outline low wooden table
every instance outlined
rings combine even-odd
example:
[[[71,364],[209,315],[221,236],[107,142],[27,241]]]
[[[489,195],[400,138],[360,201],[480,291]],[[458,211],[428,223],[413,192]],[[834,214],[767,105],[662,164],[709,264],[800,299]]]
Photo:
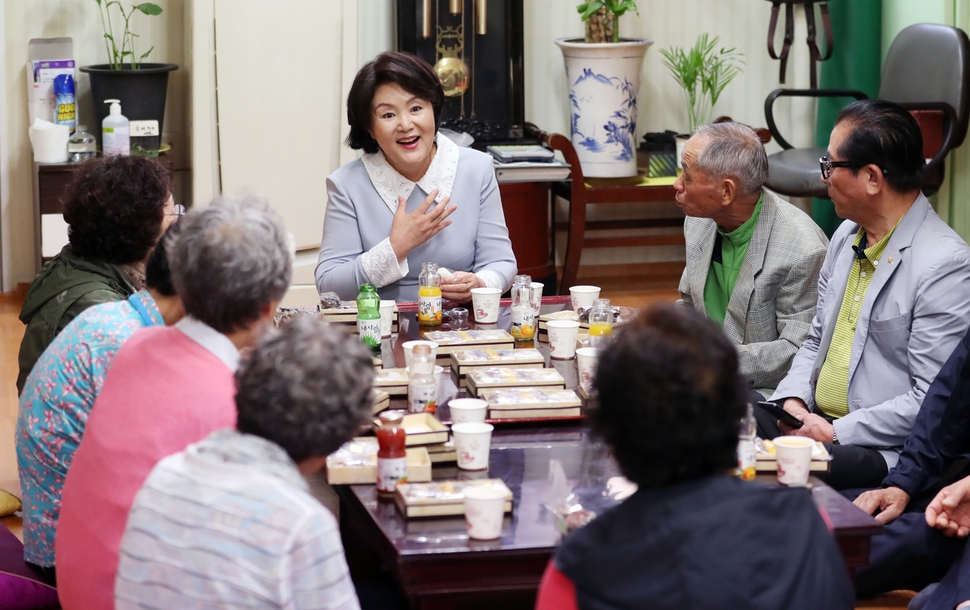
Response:
[[[549,469],[550,459],[560,460],[568,480],[577,483],[572,492],[602,498],[608,479],[619,474],[617,465],[581,422],[564,422],[554,425],[525,427],[513,423],[496,425],[493,433],[488,472],[461,472],[453,463],[433,467],[433,480],[498,477],[514,492],[513,512],[505,518],[501,538],[494,541],[470,541],[463,517],[404,518],[391,501],[379,498],[373,485],[335,486],[341,502],[341,526],[348,555],[359,554],[366,547],[395,578],[416,609],[453,609],[462,601],[493,599],[496,607],[509,607],[508,598],[520,599],[522,607],[530,607],[545,567],[561,540],[553,514],[543,506],[561,500],[550,496]],[[870,537],[881,530],[881,525],[827,485],[813,478],[813,498],[831,519],[837,541],[851,574],[868,563]],[[401,336],[385,342],[385,367],[393,355],[393,361],[403,367],[403,352],[399,344],[417,337],[414,314],[401,313]],[[459,393],[453,378],[443,383],[439,412],[441,420],[451,419],[445,400]],[[544,313],[564,309],[566,298],[544,298]],[[570,384],[575,386],[575,375],[567,377],[570,366],[575,369],[574,360],[554,363]],[[762,481],[774,481],[770,475],[758,475]],[[548,347],[540,342],[537,347],[544,352]]]

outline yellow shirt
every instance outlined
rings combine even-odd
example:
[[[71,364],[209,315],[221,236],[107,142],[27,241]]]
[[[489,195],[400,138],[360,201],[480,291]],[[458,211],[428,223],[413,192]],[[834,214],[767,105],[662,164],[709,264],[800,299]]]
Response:
[[[820,372],[815,391],[815,403],[828,416],[838,418],[848,414],[848,388],[849,366],[858,318],[869,287],[884,250],[896,226],[880,241],[864,250],[864,258],[856,257],[849,275],[843,299],[837,318],[830,345]],[[865,231],[861,226],[854,241],[854,246],[858,247],[866,237]]]

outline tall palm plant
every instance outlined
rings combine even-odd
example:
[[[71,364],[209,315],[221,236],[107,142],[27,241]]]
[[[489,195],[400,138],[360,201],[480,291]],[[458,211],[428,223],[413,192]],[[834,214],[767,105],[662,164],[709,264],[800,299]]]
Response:
[[[688,104],[689,126],[691,132],[710,121],[713,109],[725,87],[742,71],[743,55],[734,48],[717,48],[719,37],[710,38],[706,33],[700,36],[694,46],[687,50],[674,46],[660,51],[664,58],[662,62],[683,89]]]

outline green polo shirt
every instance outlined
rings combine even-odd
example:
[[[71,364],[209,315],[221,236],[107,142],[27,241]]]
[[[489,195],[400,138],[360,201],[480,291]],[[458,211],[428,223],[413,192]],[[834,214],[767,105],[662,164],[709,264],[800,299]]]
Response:
[[[849,414],[847,393],[848,389],[850,359],[858,318],[868,290],[886,246],[896,227],[895,227],[880,241],[864,250],[865,258],[856,257],[848,277],[846,288],[825,360],[821,368],[815,391],[815,402],[824,413],[836,418]],[[865,239],[865,231],[861,226],[853,243],[858,247]]]
[[[709,271],[704,290],[704,301],[707,312],[711,319],[723,326],[725,315],[758,218],[762,207],[763,193],[757,203],[750,218],[735,230],[727,234],[719,225],[716,230],[720,238],[715,240],[715,249],[717,242],[721,243],[720,256],[713,251]]]

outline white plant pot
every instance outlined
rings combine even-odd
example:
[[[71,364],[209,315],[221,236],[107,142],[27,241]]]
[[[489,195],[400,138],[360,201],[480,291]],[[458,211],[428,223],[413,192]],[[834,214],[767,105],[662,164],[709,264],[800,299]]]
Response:
[[[682,158],[685,146],[689,139],[689,137],[683,136],[675,136],[676,154],[676,165],[677,169],[683,169],[682,164]]]
[[[625,39],[621,42],[588,44],[580,38],[563,38],[555,41],[563,53],[566,68],[571,112],[571,139],[580,159],[584,177],[628,177],[637,175],[636,142],[637,96],[643,59],[647,49],[654,41],[646,39]]]

